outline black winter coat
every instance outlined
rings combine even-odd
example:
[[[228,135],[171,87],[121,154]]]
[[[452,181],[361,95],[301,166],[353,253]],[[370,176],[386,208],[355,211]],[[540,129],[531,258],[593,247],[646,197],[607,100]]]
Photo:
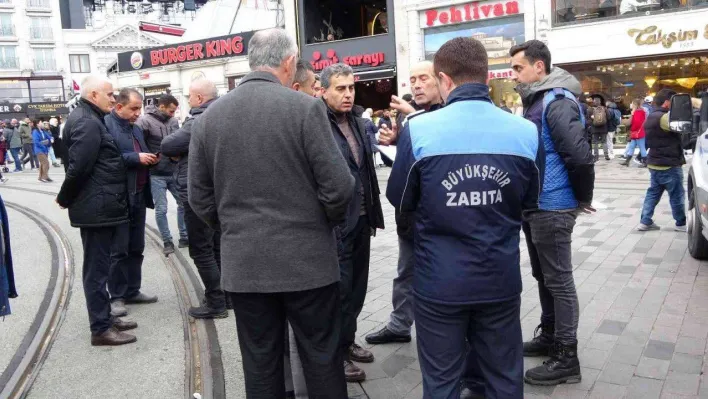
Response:
[[[113,137],[121,153],[124,164],[126,168],[126,177],[127,189],[130,194],[136,194],[137,188],[137,180],[138,172],[142,170],[148,172],[148,177],[142,192],[145,200],[146,208],[154,209],[154,203],[151,190],[149,175],[149,169],[140,163],[139,153],[135,151],[134,140],[137,140],[141,152],[145,153],[149,152],[142,130],[137,126],[126,120],[121,119],[113,112],[105,116],[104,120],[109,132]],[[131,195],[128,201],[132,201],[133,196]]]
[[[662,108],[658,108],[648,115],[644,124],[644,128],[646,135],[646,145],[648,150],[647,165],[664,166],[680,166],[686,163],[679,134],[663,130],[660,125],[660,120],[669,110]]]
[[[328,116],[334,137],[346,161],[355,180],[356,189],[349,204],[347,212],[347,219],[340,231],[342,236],[346,236],[357,224],[361,207],[361,196],[358,188],[363,184],[364,189],[365,207],[372,230],[384,228],[384,219],[380,199],[380,191],[374,163],[371,144],[366,134],[365,119],[356,117],[351,113],[347,114],[350,126],[359,143],[361,154],[356,154],[362,158],[361,168],[357,164],[346,138],[339,128],[334,112],[328,107]]]
[[[192,130],[195,119],[205,111],[210,104],[215,100],[211,100],[198,107],[192,108],[190,112],[190,116],[184,122],[181,128],[172,134],[164,138],[161,145],[162,156],[175,158],[179,157],[175,174],[176,186],[181,200],[184,204],[188,203],[188,156]]]
[[[118,225],[129,221],[126,181],[126,171],[120,151],[105,125],[104,118],[105,114],[97,107],[83,98],[69,116],[66,122],[63,136],[68,149],[68,166],[65,179],[56,200],[61,206],[69,209],[69,218],[73,227],[101,227]]]

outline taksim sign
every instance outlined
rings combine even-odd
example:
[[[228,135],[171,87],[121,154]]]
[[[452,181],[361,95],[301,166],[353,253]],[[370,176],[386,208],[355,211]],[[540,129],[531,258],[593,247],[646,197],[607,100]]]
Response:
[[[431,27],[462,23],[480,20],[490,19],[521,14],[523,5],[523,0],[513,0],[509,1],[482,1],[427,10],[421,13],[420,20],[421,26],[427,27]]]
[[[375,52],[377,53],[363,54],[358,54],[345,56],[341,61],[342,62],[353,67],[362,65],[375,67],[384,63],[385,57],[384,52]],[[318,51],[313,52],[311,64],[316,71],[320,71],[329,66],[341,62],[334,49],[329,49],[326,54],[326,58],[322,60],[322,54]]]

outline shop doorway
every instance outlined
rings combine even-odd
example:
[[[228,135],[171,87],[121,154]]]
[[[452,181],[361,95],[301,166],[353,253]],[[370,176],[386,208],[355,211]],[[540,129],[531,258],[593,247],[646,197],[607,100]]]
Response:
[[[364,107],[365,108],[371,108],[375,111],[389,108],[392,95],[396,94],[397,81],[395,77],[391,78],[366,81],[357,81],[355,84],[355,103]]]

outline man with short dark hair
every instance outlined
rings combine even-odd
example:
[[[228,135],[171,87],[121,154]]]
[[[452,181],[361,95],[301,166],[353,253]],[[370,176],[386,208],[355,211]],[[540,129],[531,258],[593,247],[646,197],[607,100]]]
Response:
[[[22,149],[22,140],[19,132],[17,126],[17,120],[15,119],[10,120],[12,121],[6,120],[6,125],[3,133],[6,139],[8,147],[13,158],[15,165],[14,172],[22,172],[22,163],[18,152]]]
[[[679,134],[671,132],[668,126],[668,113],[672,97],[677,93],[669,89],[662,89],[654,97],[654,102],[651,113],[647,116],[644,125],[646,136],[646,145],[648,149],[647,166],[650,172],[650,186],[647,190],[642,210],[640,224],[637,230],[642,231],[658,230],[661,228],[655,224],[652,219],[656,205],[659,203],[664,191],[668,192],[672,212],[675,222],[675,231],[686,232],[685,194],[682,165],[686,163]]]
[[[174,96],[166,94],[158,98],[157,107],[151,105],[146,107],[145,114],[135,123],[143,130],[145,139],[150,152],[158,156],[159,160],[157,164],[151,168],[150,173],[152,196],[155,203],[155,214],[156,222],[164,244],[163,253],[167,256],[174,253],[175,249],[167,217],[168,208],[167,191],[171,193],[178,205],[177,216],[178,227],[180,236],[179,241],[179,248],[188,247],[188,234],[184,219],[184,210],[177,191],[174,175],[175,166],[168,157],[161,157],[160,152],[163,139],[174,132],[179,126],[174,116],[179,104]]]
[[[523,398],[523,366],[520,315],[521,274],[519,260],[519,244],[523,210],[534,206],[538,198],[539,178],[536,162],[539,143],[533,124],[502,111],[489,99],[487,53],[481,42],[471,38],[455,38],[442,45],[435,55],[434,67],[446,106],[440,110],[414,118],[403,128],[398,143],[398,150],[387,190],[387,199],[404,212],[415,212],[415,317],[420,365],[423,376],[423,394],[425,398],[459,398],[468,342],[476,355],[473,360],[481,375],[484,397],[518,399]]]
[[[551,68],[551,53],[543,41],[531,40],[510,49],[514,79],[519,83],[516,88],[522,99],[527,119],[535,124],[541,144],[539,167],[543,184],[537,203],[525,211],[523,228],[528,248],[533,276],[537,279],[541,306],[541,324],[536,330],[537,335],[529,342],[524,343],[524,356],[552,356],[542,365],[527,371],[525,381],[532,384],[545,385],[580,382],[581,377],[577,349],[577,333],[579,314],[579,304],[574,282],[571,255],[572,232],[578,212],[595,212],[591,205],[594,186],[594,162],[585,135],[585,120],[575,96],[582,94],[579,81],[561,68]]]
[[[190,307],[189,312],[190,316],[200,319],[224,318],[228,316],[225,294],[221,287],[221,231],[211,227],[198,217],[189,204],[188,199],[188,191],[189,149],[193,127],[195,122],[218,97],[218,91],[213,82],[205,79],[199,79],[192,82],[189,89],[190,116],[186,119],[181,128],[164,139],[161,146],[163,156],[178,160],[175,181],[184,208],[185,220],[190,240],[189,247],[189,253],[196,266],[205,288],[204,293],[204,301],[199,307]]]
[[[357,319],[363,307],[367,291],[370,260],[370,250],[371,236],[375,234],[376,229],[384,229],[384,219],[380,201],[379,188],[371,145],[366,135],[365,121],[352,113],[355,97],[355,87],[353,69],[348,65],[339,63],[327,67],[321,74],[322,83],[324,90],[323,98],[327,106],[331,131],[349,167],[350,172],[356,182],[356,190],[349,203],[346,221],[334,228],[339,241],[339,253],[340,281],[343,321],[342,325],[341,348],[344,359],[344,368],[346,380],[353,383],[366,379],[366,373],[352,362],[372,363],[375,356],[369,351],[359,346],[355,341],[357,326]]]
[[[384,109],[383,111],[383,115],[379,120],[377,124],[377,129],[381,129],[383,125],[386,125],[384,126],[390,128],[392,127],[391,118],[391,113],[390,109]]]
[[[21,137],[23,148],[24,156],[23,154],[22,164],[23,166],[29,162],[32,170],[40,166],[36,156],[34,152],[34,143],[32,135],[32,123],[29,117],[25,119],[21,121],[18,129]]]
[[[111,254],[111,273],[108,283],[108,289],[111,296],[111,308],[113,317],[127,315],[126,302],[140,302],[135,298],[151,298],[141,292],[143,254],[145,245],[146,208],[154,208],[150,185],[149,167],[158,162],[158,157],[149,151],[141,129],[135,123],[141,115],[143,99],[142,95],[134,89],[122,89],[116,98],[116,104],[112,112],[105,116],[104,120],[108,131],[113,137],[121,153],[126,170],[126,181],[128,192],[128,202],[130,219],[128,245],[120,244]]]
[[[315,82],[313,86],[313,90],[314,96],[318,98],[321,97],[322,93],[322,89],[321,80],[319,76],[320,75],[315,75]]]
[[[55,200],[61,208],[67,208],[71,225],[80,229],[83,246],[83,285],[91,332],[91,345],[95,346],[128,344],[137,341],[136,337],[122,331],[136,328],[138,323],[125,321],[111,317],[109,293],[106,288],[111,266],[111,253],[117,250],[117,245],[127,245],[129,216],[125,169],[120,151],[105,125],[104,116],[111,111],[115,103],[112,84],[103,77],[91,76],[81,82],[81,99],[68,117],[63,134],[68,150],[68,167],[65,179]]]
[[[315,84],[317,80],[312,65],[308,62],[302,60],[298,60],[297,67],[292,87],[294,90],[303,92],[308,95],[315,96]]]

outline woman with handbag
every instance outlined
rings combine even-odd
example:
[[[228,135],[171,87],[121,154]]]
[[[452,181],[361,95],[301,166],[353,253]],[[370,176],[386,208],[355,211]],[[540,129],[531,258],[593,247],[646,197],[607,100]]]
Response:
[[[625,166],[629,166],[630,161],[631,161],[636,147],[639,147],[640,153],[639,158],[640,167],[646,167],[646,158],[647,154],[646,147],[646,136],[643,126],[646,119],[646,113],[641,106],[642,103],[640,99],[634,99],[631,105],[632,113],[630,128],[629,127],[631,141],[627,146],[625,153],[625,160],[622,164]]]

